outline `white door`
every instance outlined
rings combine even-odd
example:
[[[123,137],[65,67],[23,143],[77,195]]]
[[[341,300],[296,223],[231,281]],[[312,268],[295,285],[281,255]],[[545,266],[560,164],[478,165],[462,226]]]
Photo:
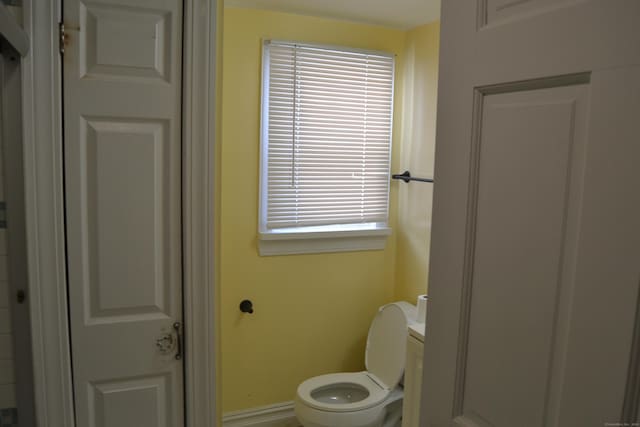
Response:
[[[181,219],[181,112],[182,2],[178,0],[65,0],[63,13],[67,36],[63,58],[64,94],[65,183],[69,296],[76,422],[78,427],[178,427],[184,425],[184,386],[180,340],[173,324],[182,322]]]
[[[442,2],[442,31],[431,268],[425,354],[422,426],[564,427],[598,426],[638,420],[640,329],[637,316],[640,275],[640,0],[466,0]]]

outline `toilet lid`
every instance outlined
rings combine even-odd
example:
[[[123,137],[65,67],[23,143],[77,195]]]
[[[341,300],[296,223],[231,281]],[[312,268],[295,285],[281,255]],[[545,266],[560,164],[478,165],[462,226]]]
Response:
[[[365,361],[368,372],[384,383],[380,385],[390,390],[395,388],[401,378],[404,371],[405,365],[407,330],[408,326],[406,315],[400,307],[394,304],[389,304],[380,308],[370,327],[367,342]]]

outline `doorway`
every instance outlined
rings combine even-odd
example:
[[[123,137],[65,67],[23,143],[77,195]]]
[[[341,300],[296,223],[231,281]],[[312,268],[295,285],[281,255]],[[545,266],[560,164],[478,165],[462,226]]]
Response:
[[[257,232],[259,228],[261,185],[265,172],[260,136],[266,133],[261,108],[262,49],[264,40],[333,47],[338,51],[360,50],[382,52],[395,57],[391,175],[409,170],[413,177],[432,177],[439,36],[438,14],[427,11],[439,2],[376,2],[331,2],[305,0],[294,11],[283,2],[259,2],[257,7],[246,1],[226,1],[224,15],[223,103],[221,235],[221,322],[224,357],[222,364],[223,424],[250,423],[265,414],[295,425],[294,402],[298,385],[309,378],[332,372],[355,372],[364,370],[367,332],[379,307],[398,300],[415,304],[417,296],[426,292],[432,184],[427,182],[404,182],[383,177],[381,186],[389,185],[389,226],[394,232],[384,240],[384,249],[339,251],[338,244],[326,252],[302,253],[319,249],[311,242],[301,238],[295,255],[262,256],[259,251],[263,241]],[[335,107],[341,103],[334,94],[330,102],[308,107],[308,111],[320,111],[330,104],[332,112],[345,113],[341,120],[316,119],[329,129],[311,132],[307,153],[315,159],[328,147],[348,147],[358,137],[348,134],[347,115],[352,113]],[[335,198],[357,173],[349,174],[349,155],[344,153],[335,156],[343,167],[332,168],[331,160],[320,166],[336,185]],[[240,303],[246,299],[253,301],[254,313],[241,312]],[[348,98],[355,112],[365,104]],[[282,143],[294,142],[285,129]],[[402,9],[403,23],[392,22]],[[312,71],[323,82],[328,76]],[[343,81],[341,87],[353,87],[351,83]],[[345,238],[342,242],[354,243],[354,239]],[[337,71],[328,80],[337,79]],[[322,196],[313,203],[322,204]]]
[[[62,1],[43,2],[23,0],[24,29],[31,39],[31,49],[27,54],[23,69],[24,146],[27,239],[29,254],[29,287],[32,297],[31,315],[33,339],[34,377],[37,418],[46,422],[47,427],[70,427],[81,424],[76,422],[70,346],[67,295],[64,182],[62,130],[62,63],[64,59],[57,54],[59,26],[63,20]],[[216,425],[216,329],[214,310],[215,303],[214,235],[215,229],[214,216],[216,108],[217,4],[215,0],[199,2],[184,0],[184,30],[179,33],[184,47],[183,70],[182,122],[187,123],[182,129],[182,213],[184,309],[185,334],[183,343],[186,426]],[[155,347],[155,338],[149,344]]]

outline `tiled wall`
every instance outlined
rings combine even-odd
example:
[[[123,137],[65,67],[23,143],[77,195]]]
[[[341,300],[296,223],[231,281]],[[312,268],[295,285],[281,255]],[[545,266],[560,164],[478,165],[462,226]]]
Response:
[[[17,411],[14,407],[10,409],[0,409],[0,427],[18,427],[17,415]]]
[[[4,174],[3,167],[2,148],[0,145],[0,427],[11,426],[16,426],[14,417],[16,404],[15,399],[13,350],[12,337],[11,333],[12,331],[9,307],[10,295],[8,283],[8,268],[6,234],[6,228],[4,212]]]

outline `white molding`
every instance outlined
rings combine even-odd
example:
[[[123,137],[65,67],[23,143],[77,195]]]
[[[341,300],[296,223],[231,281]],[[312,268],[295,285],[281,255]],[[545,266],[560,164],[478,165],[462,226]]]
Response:
[[[387,237],[391,232],[390,228],[378,230],[345,232],[295,233],[284,233],[280,234],[270,233],[260,233],[259,237],[258,246],[260,256],[292,255],[299,254],[325,253],[376,250],[382,250],[386,247]]]
[[[60,0],[41,1],[37,0],[25,0],[23,4],[24,10],[24,27],[30,38],[30,51],[22,61],[23,95],[23,124],[26,224],[34,374],[34,386],[36,413],[39,427],[74,427],[73,397],[68,329],[64,226],[61,99],[61,68],[58,50],[58,23],[60,19]]]
[[[256,408],[228,413],[223,416],[222,427],[299,427],[301,426],[294,414],[294,402],[290,401]]]
[[[183,103],[184,189],[183,197],[184,209],[184,319],[186,344],[185,375],[187,427],[212,427],[217,425],[216,367],[217,363],[216,333],[217,321],[215,314],[214,232],[215,226],[215,170],[216,100],[216,38],[217,0],[189,0],[184,2]]]

